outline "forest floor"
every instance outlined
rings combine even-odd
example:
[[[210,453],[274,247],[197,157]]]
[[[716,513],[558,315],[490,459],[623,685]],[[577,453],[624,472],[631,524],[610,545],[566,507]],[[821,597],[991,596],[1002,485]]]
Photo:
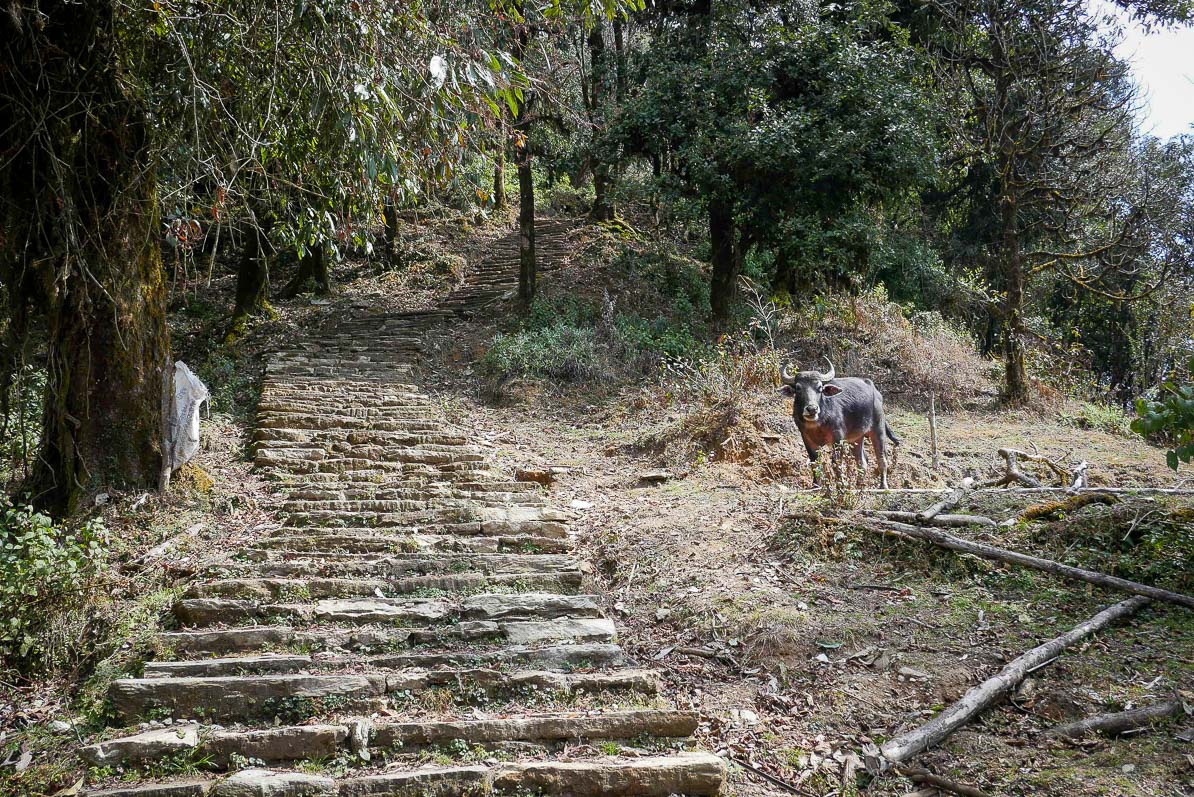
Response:
[[[916,726],[1008,661],[1123,597],[924,545],[878,538],[852,525],[823,522],[868,507],[919,509],[935,496],[848,491],[830,499],[811,489],[806,458],[789,416],[790,405],[768,390],[732,411],[750,424],[676,400],[651,377],[633,382],[520,383],[506,386],[497,402],[475,364],[504,318],[483,318],[448,329],[418,380],[456,423],[478,437],[510,470],[553,471],[552,503],[571,510],[584,569],[618,625],[628,654],[665,673],[674,703],[703,712],[699,742],[731,761],[731,793],[741,796],[793,794],[832,796],[857,794],[850,772],[859,747]],[[107,635],[81,668],[93,673],[81,686],[65,674],[0,695],[0,749],[29,749],[46,782],[70,783],[74,732],[45,730],[53,719],[85,724],[101,706],[106,681],[139,656],[138,639],[149,635],[203,558],[262,532],[271,521],[258,507],[263,488],[248,465],[248,432],[264,352],[298,328],[313,328],[359,309],[414,309],[434,304],[499,234],[454,228],[428,246],[462,253],[465,262],[435,259],[400,273],[350,263],[339,268],[340,291],[330,301],[301,295],[238,341],[218,344],[231,277],[216,277],[214,289],[176,290],[172,310],[176,350],[205,380],[215,396],[214,416],[203,421],[204,449],[170,498],[112,494],[106,514],[121,551]],[[1194,704],[1194,614],[1155,604],[1033,674],[1009,703],[991,710],[916,763],[995,795],[1115,795],[1143,797],[1194,795],[1194,747],[1188,740],[1192,716],[1118,739],[1066,744],[1043,741],[1039,732],[1058,721],[1165,700],[1176,693]],[[1175,485],[1161,450],[1128,435],[1086,426],[1076,408],[1010,413],[980,406],[938,414],[942,468],[930,467],[927,418],[921,411],[892,401],[889,421],[902,440],[892,486],[937,488],[996,471],[996,450],[1005,444],[1089,462],[1091,484],[1121,487]],[[991,543],[1188,592],[1194,590],[1194,568],[1172,552],[1191,552],[1194,503],[1182,498],[1139,496],[1108,506],[1095,505],[1051,523],[1001,527],[988,538]],[[969,509],[1003,521],[1039,498],[983,494]],[[887,777],[865,791],[875,795],[911,795],[917,787]],[[544,277],[566,286],[576,275],[565,269]],[[143,559],[165,541],[174,541],[167,555]],[[753,767],[791,785],[784,788],[755,774]],[[707,452],[699,442],[722,436]]]

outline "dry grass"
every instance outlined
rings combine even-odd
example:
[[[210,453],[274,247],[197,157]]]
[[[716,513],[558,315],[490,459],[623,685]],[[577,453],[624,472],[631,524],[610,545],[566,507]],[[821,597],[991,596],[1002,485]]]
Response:
[[[996,395],[997,364],[978,355],[973,340],[964,332],[950,325],[936,313],[918,313],[909,317],[900,306],[890,302],[880,288],[861,296],[818,299],[784,315],[779,343],[789,349],[799,367],[824,370],[824,357],[830,357],[841,376],[867,376],[874,380],[886,397],[917,406],[927,405],[930,395],[935,394],[940,408],[966,407],[987,403]]]

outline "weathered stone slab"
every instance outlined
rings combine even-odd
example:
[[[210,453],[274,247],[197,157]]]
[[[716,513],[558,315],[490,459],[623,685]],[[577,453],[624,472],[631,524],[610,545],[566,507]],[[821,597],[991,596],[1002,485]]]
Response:
[[[240,677],[207,677],[119,679],[113,682],[110,693],[117,716],[129,720],[143,715],[148,709],[165,709],[174,716],[228,719],[259,717],[273,713],[301,714],[305,709],[317,714],[324,701],[334,699],[335,707],[362,702],[385,695],[385,676],[344,674],[340,675],[284,675]]]
[[[514,617],[554,618],[566,616],[573,617],[600,617],[601,612],[592,595],[564,595],[545,593],[520,593],[514,594],[484,593],[464,599],[462,603],[461,616],[471,619],[488,619],[492,620]]]
[[[269,763],[286,762],[307,759],[315,760],[333,758],[343,745],[349,731],[342,725],[309,725],[237,732],[229,731],[219,731],[212,734],[203,744],[203,752],[210,755],[217,766],[228,766],[234,753],[249,759],[255,759]]]
[[[205,780],[188,780],[166,783],[156,783],[128,786],[124,786],[103,790],[89,790],[84,793],[84,797],[205,797],[213,785],[213,781]]]
[[[78,753],[81,759],[94,766],[115,765],[148,761],[171,755],[192,751],[199,746],[199,727],[196,723],[156,729],[126,737],[109,740],[81,748]]]
[[[488,769],[483,765],[442,768],[427,768],[410,771],[401,771],[344,780],[339,785],[339,797],[366,797],[370,795],[384,795],[388,797],[457,797],[463,795],[484,795],[487,791]]]
[[[523,764],[506,764],[497,769],[491,781],[493,792],[500,794],[537,793],[575,797],[607,797],[612,794],[621,797],[662,797],[675,794],[702,796],[719,794],[727,766],[718,756],[701,753],[687,753],[674,756],[575,762],[540,761]]]
[[[382,748],[400,745],[404,748],[447,744],[455,740],[462,740],[470,744],[484,744],[509,741],[538,741],[542,742],[623,739],[645,736],[666,738],[687,737],[697,728],[698,718],[694,712],[674,711],[629,711],[590,715],[556,715],[499,719],[412,722],[380,725],[375,728],[373,744]]]
[[[331,778],[310,774],[294,772],[279,772],[263,769],[244,769],[217,783],[211,791],[212,797],[316,797],[336,794],[337,789],[336,782]]]
[[[147,662],[144,667],[143,678],[172,677],[195,677],[228,676],[252,673],[291,673],[312,667],[312,660],[310,656],[302,655],[288,655],[268,653],[264,655],[179,661]]]

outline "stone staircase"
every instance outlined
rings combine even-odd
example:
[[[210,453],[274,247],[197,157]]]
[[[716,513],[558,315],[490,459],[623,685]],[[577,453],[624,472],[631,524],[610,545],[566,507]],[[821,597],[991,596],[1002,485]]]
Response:
[[[687,749],[699,718],[661,700],[657,674],[628,663],[595,597],[584,593],[565,514],[553,509],[539,485],[513,481],[493,467],[467,434],[456,431],[410,380],[424,334],[453,314],[477,312],[510,290],[510,253],[501,250],[448,307],[433,312],[350,318],[329,333],[278,352],[267,363],[255,442],[256,464],[276,486],[280,527],[199,578],[173,607],[179,629],[159,635],[157,660],[146,663],[140,677],[116,680],[110,694],[117,727],[80,752],[98,797],[229,797],[541,795],[714,795],[721,789],[725,768],[719,757]],[[558,223],[543,238],[568,229]]]

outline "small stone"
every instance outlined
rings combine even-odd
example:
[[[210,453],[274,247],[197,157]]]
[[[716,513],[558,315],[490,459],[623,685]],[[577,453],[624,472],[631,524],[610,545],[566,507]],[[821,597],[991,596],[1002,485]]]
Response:
[[[656,620],[663,620],[670,616],[673,610],[663,607],[656,610],[655,614]]]
[[[49,727],[51,732],[57,735],[62,735],[70,733],[74,728],[73,724],[60,720],[55,720],[50,723]]]
[[[1136,766],[1133,764],[1126,764],[1121,767],[1121,771],[1126,774],[1130,774],[1136,770]]]
[[[639,475],[639,481],[644,483],[653,484],[661,483],[669,480],[673,478],[672,474],[667,471],[647,471]]]
[[[577,499],[572,501],[570,504],[570,508],[577,510],[587,510],[592,508],[594,504],[591,502]]]
[[[750,725],[757,724],[759,720],[758,715],[754,712],[748,709],[741,709],[739,715],[743,722]]]
[[[911,667],[901,667],[898,671],[899,675],[909,678],[920,679],[928,679],[932,676],[925,672]]]
[[[817,655],[814,659],[816,661],[825,664],[829,664],[830,660],[826,654],[822,653]]]

